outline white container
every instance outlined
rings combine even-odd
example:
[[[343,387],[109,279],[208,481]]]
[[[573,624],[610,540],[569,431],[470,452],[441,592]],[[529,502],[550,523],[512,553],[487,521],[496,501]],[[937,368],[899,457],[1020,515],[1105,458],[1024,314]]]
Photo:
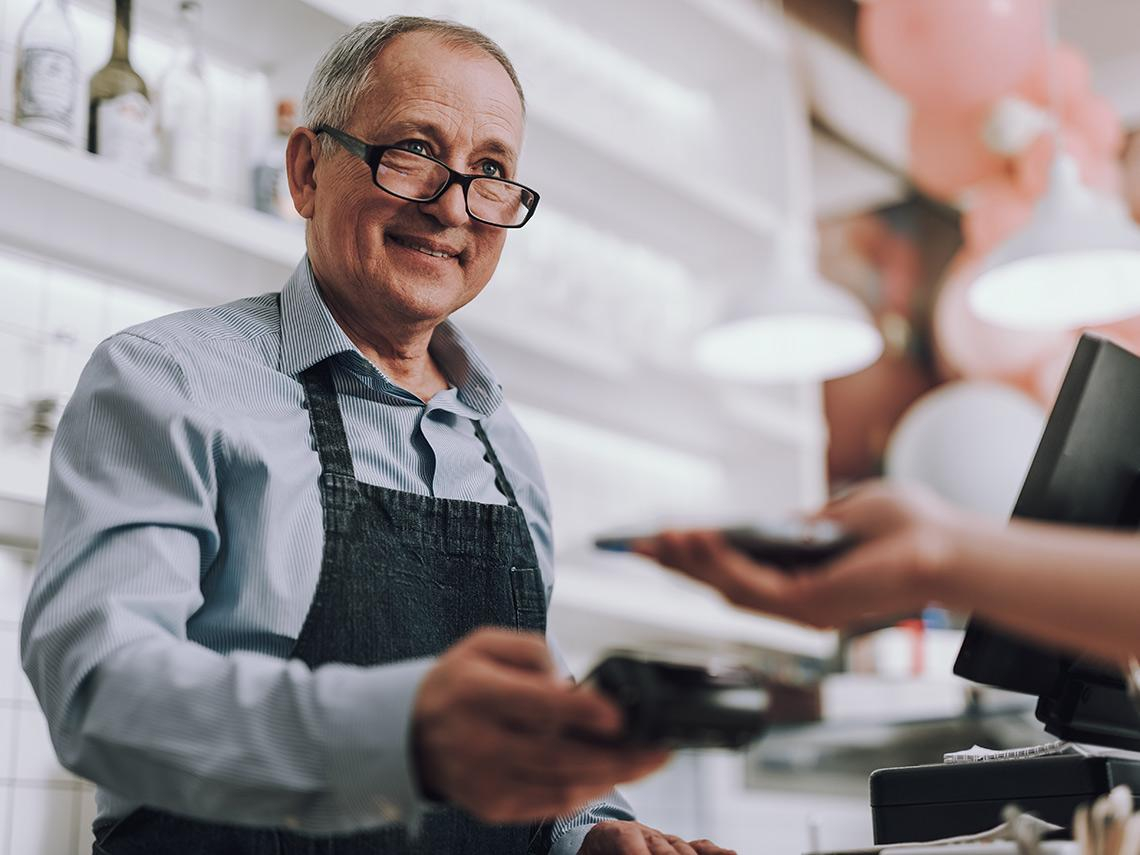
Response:
[[[40,0],[22,26],[18,39],[17,55],[15,123],[57,142],[72,146],[76,140],[78,63],[77,37],[69,14],[66,0]]]

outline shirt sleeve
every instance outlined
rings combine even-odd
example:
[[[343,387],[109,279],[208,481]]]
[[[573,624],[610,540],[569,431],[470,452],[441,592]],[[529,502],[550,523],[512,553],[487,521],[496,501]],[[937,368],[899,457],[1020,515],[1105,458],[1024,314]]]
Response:
[[[636,819],[633,809],[617,790],[612,790],[604,799],[591,803],[574,815],[554,820],[550,827],[551,845],[549,851],[550,855],[576,855],[589,831],[598,823],[604,821],[632,821]]]
[[[302,663],[249,652],[219,653],[187,638],[187,625],[203,602],[199,580],[225,546],[216,521],[219,472],[224,470],[224,441],[175,358],[162,344],[125,332],[105,341],[96,351],[62,417],[53,451],[39,569],[25,612],[21,638],[23,664],[46,715],[55,748],[64,766],[124,799],[213,821],[290,828],[317,833],[348,832],[399,820],[415,827],[421,809],[408,750],[410,714],[416,691],[433,660],[418,660],[373,668],[331,664],[311,670]]]

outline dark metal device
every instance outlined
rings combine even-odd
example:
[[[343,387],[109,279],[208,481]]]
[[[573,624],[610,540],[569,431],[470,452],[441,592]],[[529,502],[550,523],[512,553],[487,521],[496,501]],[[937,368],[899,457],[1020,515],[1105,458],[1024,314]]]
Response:
[[[627,655],[613,655],[600,662],[583,682],[613,700],[622,710],[625,726],[619,741],[625,744],[643,746],[740,748],[761,736],[765,729],[769,696],[759,675],[742,667],[713,671],[701,666],[644,659]]]

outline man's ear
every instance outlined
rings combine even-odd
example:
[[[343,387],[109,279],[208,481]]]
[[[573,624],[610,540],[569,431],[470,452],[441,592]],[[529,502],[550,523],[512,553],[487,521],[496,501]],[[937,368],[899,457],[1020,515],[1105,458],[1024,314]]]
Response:
[[[313,217],[315,205],[316,179],[315,173],[318,154],[318,146],[316,134],[310,129],[305,127],[297,127],[292,131],[287,144],[285,159],[285,167],[292,199],[295,207],[299,214],[307,220]]]

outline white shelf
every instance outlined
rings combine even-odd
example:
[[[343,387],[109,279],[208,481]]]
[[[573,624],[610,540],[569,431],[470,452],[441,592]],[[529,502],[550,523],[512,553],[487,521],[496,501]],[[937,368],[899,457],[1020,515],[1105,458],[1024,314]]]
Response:
[[[689,0],[690,5],[737,38],[742,39],[756,49],[781,58],[785,56],[787,49],[787,40],[771,3],[765,5],[757,0]]]
[[[669,253],[694,270],[715,272],[718,281],[755,278],[758,260],[765,259],[782,226],[779,214],[771,204],[756,195],[702,181],[683,169],[675,170],[664,164],[654,164],[638,154],[637,147],[609,138],[604,129],[591,129],[537,102],[529,107],[528,137],[524,157],[528,170],[544,176],[540,192],[555,205],[573,210],[591,210],[596,225],[608,227]],[[697,223],[706,239],[693,240]]]
[[[617,137],[591,117],[575,116],[548,99],[534,98],[530,105],[530,125],[525,155],[527,173],[551,204],[587,209],[596,224],[630,234],[643,242],[671,252],[694,269],[716,271],[717,279],[742,282],[756,271],[758,257],[765,256],[782,223],[779,211],[758,193],[731,183],[697,179],[685,169],[657,163],[644,155],[637,141]],[[536,3],[536,8],[592,31],[604,30],[616,36],[633,25],[639,33],[619,44],[623,51],[671,72],[678,64],[669,47],[700,40],[726,58],[715,67],[745,70],[760,56],[780,55],[786,40],[776,15],[751,0],[690,0],[675,4],[662,16],[655,0],[628,0],[602,9],[595,3],[578,4]],[[338,34],[361,20],[407,10],[394,3],[376,3],[371,0],[273,0],[271,15],[266,0],[229,0],[208,6],[203,20],[209,52],[219,58],[270,73],[276,93],[298,96],[316,60]],[[164,0],[135,0],[138,28],[164,34],[174,32],[174,4]],[[705,69],[681,65],[680,79],[712,86]],[[716,240],[693,241],[694,222]],[[647,38],[645,20],[652,21],[659,38]],[[101,8],[102,0],[78,0],[91,9]],[[731,110],[738,111],[737,98],[732,98]],[[631,17],[634,5],[643,14]]]
[[[0,182],[6,197],[19,203],[0,206],[0,235],[7,243],[76,264],[106,277],[119,277],[200,302],[220,301],[279,288],[304,252],[303,232],[298,225],[277,221],[258,212],[198,198],[154,176],[129,175],[112,164],[80,151],[63,149],[18,128],[0,124]]]

